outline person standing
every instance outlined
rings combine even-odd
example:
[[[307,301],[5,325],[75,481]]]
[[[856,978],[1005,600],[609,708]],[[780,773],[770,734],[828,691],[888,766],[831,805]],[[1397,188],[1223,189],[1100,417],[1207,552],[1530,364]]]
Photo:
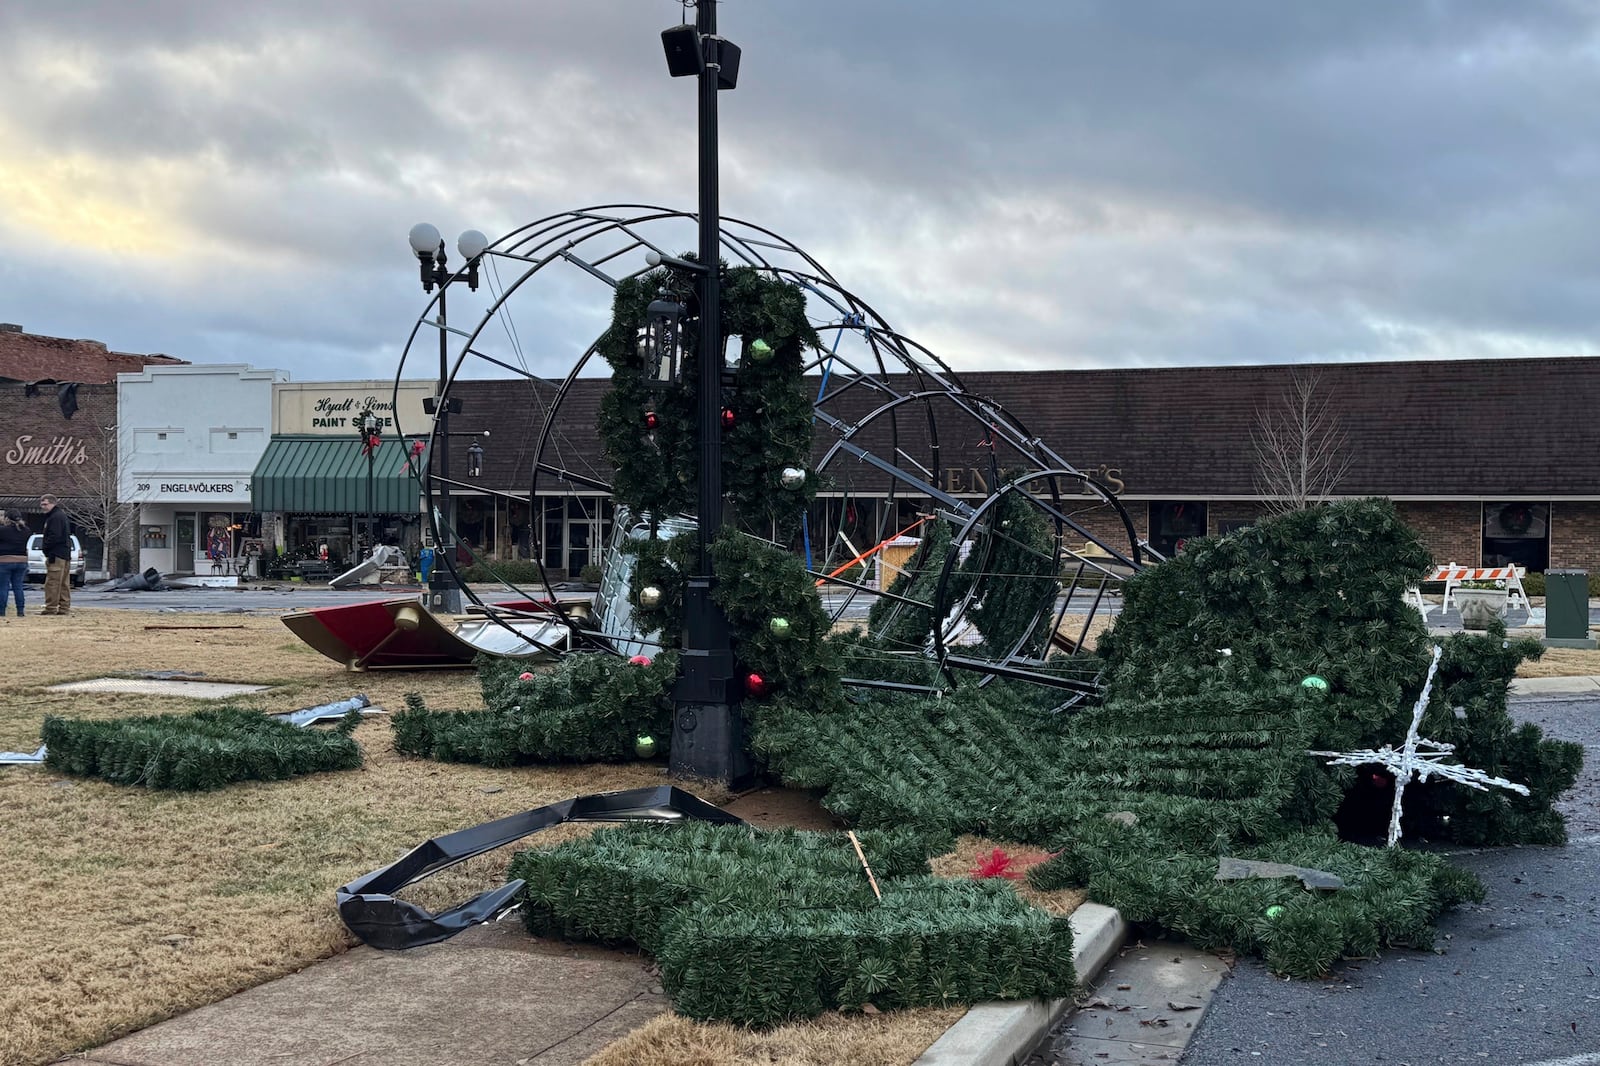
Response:
[[[27,567],[27,550],[28,528],[20,512],[15,509],[8,509],[0,517],[0,616],[4,616],[9,599],[14,597],[17,617],[24,617],[24,595]]]
[[[45,588],[45,603],[41,615],[69,615],[71,595],[71,542],[69,517],[54,495],[47,494],[40,497],[40,506],[45,515],[42,533],[42,549],[46,563]]]

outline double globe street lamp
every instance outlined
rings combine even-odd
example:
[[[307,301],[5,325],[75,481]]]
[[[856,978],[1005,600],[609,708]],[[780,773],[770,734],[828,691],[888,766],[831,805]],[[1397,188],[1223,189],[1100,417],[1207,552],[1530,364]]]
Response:
[[[465,281],[471,291],[478,289],[478,270],[481,257],[489,245],[489,240],[481,231],[468,229],[458,237],[457,249],[465,264],[458,272],[449,269],[445,244],[436,226],[423,222],[411,227],[409,243],[418,261],[420,278],[424,294],[438,289],[435,324],[439,335],[439,373],[436,396],[423,404],[427,413],[436,415],[435,439],[441,475],[439,482],[439,515],[436,541],[439,551],[447,558],[456,550],[450,502],[449,460],[449,415],[461,413],[462,406],[459,398],[451,398],[441,407],[449,376],[449,358],[447,338],[447,293],[450,282]],[[448,613],[460,613],[462,609],[461,591],[450,566],[437,559],[430,573],[430,607]],[[482,447],[475,442],[468,450],[469,461],[475,468],[474,477],[480,476],[482,467]]]

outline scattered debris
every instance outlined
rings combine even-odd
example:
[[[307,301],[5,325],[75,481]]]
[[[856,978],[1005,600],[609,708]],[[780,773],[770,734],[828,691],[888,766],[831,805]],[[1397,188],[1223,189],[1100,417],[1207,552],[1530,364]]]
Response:
[[[1299,878],[1307,889],[1333,891],[1345,888],[1345,882],[1337,875],[1307,867],[1224,856],[1219,858],[1215,879],[1221,881],[1242,880],[1256,878],[1269,880],[1290,877]]]
[[[9,751],[0,752],[0,765],[38,765],[43,763],[47,754],[47,746],[41,745],[32,754],[28,753]]]
[[[338,720],[353,710],[360,710],[363,715],[388,713],[382,709],[372,707],[367,696],[359,693],[353,697],[342,700],[289,712],[275,714],[271,716],[292,725],[304,727],[326,720]]]
[[[207,630],[242,629],[247,628],[242,624],[208,625],[176,625],[148,624],[143,627],[146,631],[155,630]]]

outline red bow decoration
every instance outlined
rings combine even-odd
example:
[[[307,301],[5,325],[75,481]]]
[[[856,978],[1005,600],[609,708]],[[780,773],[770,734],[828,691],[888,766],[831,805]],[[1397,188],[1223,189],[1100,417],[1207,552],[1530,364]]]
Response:
[[[363,456],[370,456],[378,449],[381,443],[380,435],[374,434],[363,438],[362,452]]]
[[[1054,856],[1055,853],[1030,851],[1013,856],[997,846],[986,856],[980,857],[978,864],[969,874],[975,879],[982,879],[1000,877],[1012,880],[1023,880],[1030,868]]]

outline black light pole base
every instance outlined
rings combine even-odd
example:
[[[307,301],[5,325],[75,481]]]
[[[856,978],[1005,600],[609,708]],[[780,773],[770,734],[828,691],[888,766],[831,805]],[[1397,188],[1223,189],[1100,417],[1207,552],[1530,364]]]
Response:
[[[426,605],[430,611],[437,613],[460,614],[464,611],[461,588],[453,583],[430,582]]]
[[[711,578],[695,575],[689,579],[685,600],[686,630],[692,637],[681,654],[681,673],[673,694],[675,709],[668,769],[675,778],[692,778],[732,785],[742,784],[752,776],[752,766],[745,749],[745,738],[739,700],[744,691],[736,677],[726,618],[711,598]]]
[[[670,772],[673,779],[715,782],[732,787],[742,786],[753,777],[753,769],[745,749],[743,719],[736,705],[707,703],[679,704],[675,714],[670,751]]]

